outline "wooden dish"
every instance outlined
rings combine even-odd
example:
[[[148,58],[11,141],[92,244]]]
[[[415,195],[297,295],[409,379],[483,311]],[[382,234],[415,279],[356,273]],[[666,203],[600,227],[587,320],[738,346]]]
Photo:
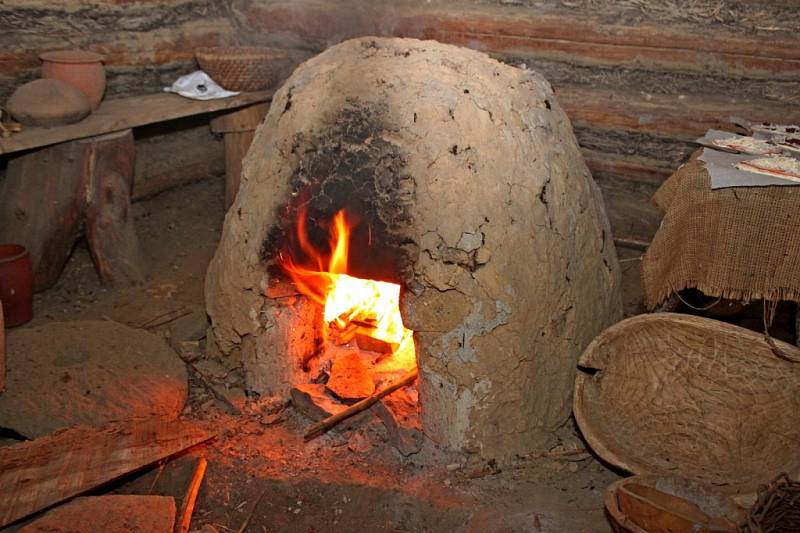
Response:
[[[710,487],[701,483],[677,477],[645,475],[618,480],[607,489],[604,502],[608,519],[615,532],[634,533],[720,532],[735,533],[739,524],[743,523],[746,512],[729,498]]]
[[[583,435],[593,450],[606,461],[631,473],[671,475],[697,480],[716,486],[725,493],[740,495],[739,502],[751,501],[759,486],[768,482],[783,471],[795,478],[800,471],[800,365],[777,357],[760,334],[710,319],[670,313],[659,313],[629,318],[607,329],[591,342],[580,358],[574,398],[574,414]],[[776,341],[781,349],[792,354],[800,353],[797,347]]]

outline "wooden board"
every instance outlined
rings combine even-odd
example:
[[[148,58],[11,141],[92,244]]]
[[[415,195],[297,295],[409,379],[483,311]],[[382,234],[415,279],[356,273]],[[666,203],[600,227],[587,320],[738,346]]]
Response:
[[[95,112],[82,121],[74,124],[51,128],[26,127],[24,131],[8,138],[0,139],[0,154],[5,154],[118,131],[154,123],[195,115],[237,108],[257,103],[270,101],[274,91],[263,91],[259,92],[243,93],[236,96],[224,99],[201,101],[191,100],[171,93],[163,93],[104,101]]]
[[[77,498],[46,513],[18,531],[22,533],[64,533],[73,532],[130,533],[134,532],[167,533],[173,529],[176,519],[176,504],[174,499],[168,496],[122,495],[105,495],[103,496],[90,496]]]
[[[202,426],[174,421],[155,420],[131,425],[111,426],[104,428],[77,427],[45,437],[0,449],[0,528],[31,514],[102,485],[213,437],[213,433]]]

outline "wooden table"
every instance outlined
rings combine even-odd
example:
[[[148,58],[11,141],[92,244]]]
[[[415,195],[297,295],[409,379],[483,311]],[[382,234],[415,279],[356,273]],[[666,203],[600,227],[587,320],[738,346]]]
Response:
[[[58,278],[78,236],[84,231],[99,275],[103,284],[136,283],[142,280],[144,271],[130,211],[130,196],[135,164],[132,128],[200,114],[218,113],[214,123],[222,126],[213,129],[233,138],[226,139],[227,181],[227,206],[234,196],[241,167],[233,159],[240,160],[252,138],[252,131],[264,116],[274,91],[243,93],[227,99],[203,101],[190,100],[174,94],[163,93],[104,101],[90,116],[78,123],[51,128],[27,127],[23,131],[8,138],[0,138],[0,155],[10,154],[6,176],[0,187],[0,242],[20,243],[28,249],[34,266],[34,289],[39,291],[52,286]],[[250,133],[242,136],[249,127]]]

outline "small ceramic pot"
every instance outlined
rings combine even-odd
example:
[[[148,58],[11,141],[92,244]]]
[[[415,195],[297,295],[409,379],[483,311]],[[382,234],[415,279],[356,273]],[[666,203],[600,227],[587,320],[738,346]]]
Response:
[[[32,319],[32,308],[33,280],[32,263],[28,252],[23,246],[15,244],[0,244],[0,301],[2,301],[5,326],[12,327],[24,324]]]
[[[42,78],[55,79],[66,82],[78,88],[85,94],[94,111],[102,100],[106,85],[106,76],[102,62],[104,57],[98,53],[74,50],[45,52],[39,56],[42,61]]]

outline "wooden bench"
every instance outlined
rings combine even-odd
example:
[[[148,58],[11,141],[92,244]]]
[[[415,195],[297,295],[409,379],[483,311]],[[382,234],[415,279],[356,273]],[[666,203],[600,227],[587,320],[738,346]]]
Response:
[[[212,119],[212,130],[225,135],[226,159],[226,207],[230,205],[238,187],[241,158],[249,146],[255,127],[264,117],[273,91],[245,93],[221,100],[197,101],[166,93],[109,100],[102,103],[95,112],[79,123],[51,128],[26,127],[22,132],[0,140],[0,155],[10,154],[6,175],[0,184],[0,241],[23,244],[30,253],[34,269],[34,288],[38,291],[52,286],[58,278],[77,238],[84,231],[99,278],[105,285],[142,282],[144,271],[130,207],[130,197],[134,174],[135,158],[133,128],[200,114],[215,113],[219,116]]]

